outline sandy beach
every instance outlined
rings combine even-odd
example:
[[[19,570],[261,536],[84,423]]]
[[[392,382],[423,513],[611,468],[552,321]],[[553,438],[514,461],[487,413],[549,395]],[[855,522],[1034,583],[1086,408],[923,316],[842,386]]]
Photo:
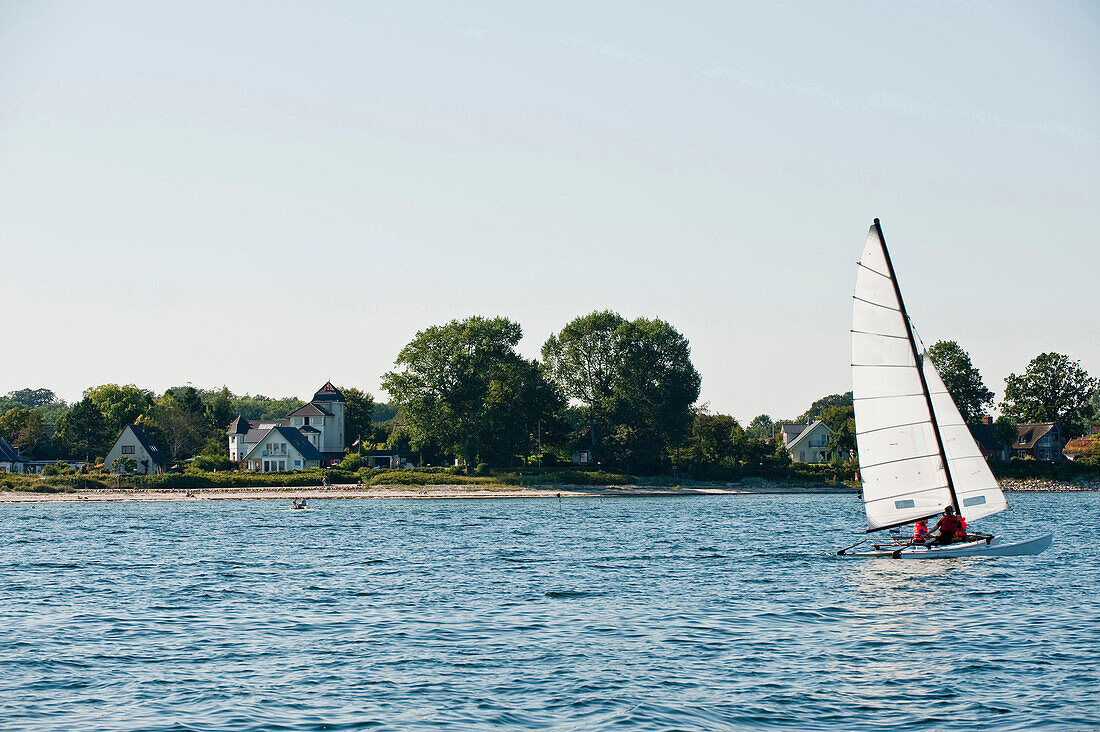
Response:
[[[817,494],[854,494],[853,489],[843,485],[818,485],[800,486],[757,481],[738,483],[697,485],[679,487],[634,485],[616,486],[589,486],[567,485],[530,487],[485,485],[367,486],[356,484],[309,487],[206,488],[198,489],[111,489],[87,490],[64,493],[40,493],[21,491],[0,491],[0,503],[160,501],[244,500],[341,499],[455,499],[580,497],[603,498],[638,496],[684,497],[710,495],[812,493]]]

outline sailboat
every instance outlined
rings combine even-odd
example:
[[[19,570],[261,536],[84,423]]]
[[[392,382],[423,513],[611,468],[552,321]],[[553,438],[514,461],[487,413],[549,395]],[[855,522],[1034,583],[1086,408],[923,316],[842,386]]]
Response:
[[[898,284],[879,220],[875,218],[858,264],[853,303],[852,349],[853,387],[857,445],[868,533],[894,529],[893,538],[872,545],[870,550],[851,552],[851,546],[837,554],[866,557],[929,558],[1030,555],[1040,553],[1052,544],[1053,534],[1009,543],[991,534],[968,533],[966,539],[939,547],[904,540],[896,528],[938,516],[949,506],[970,523],[1005,510],[1007,502],[958,409],[912,327]]]

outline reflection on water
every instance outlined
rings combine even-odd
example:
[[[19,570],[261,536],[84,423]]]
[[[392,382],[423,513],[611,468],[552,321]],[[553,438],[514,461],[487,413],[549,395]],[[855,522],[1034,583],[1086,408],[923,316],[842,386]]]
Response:
[[[1086,729],[1099,727],[1097,569],[1090,533],[1100,518],[1100,500],[1094,494],[1013,496],[1014,509],[982,524],[1009,537],[1024,537],[1059,521],[1055,546],[1039,557],[922,561],[867,560],[835,557],[835,549],[853,542],[863,523],[859,502],[849,496],[778,496],[542,501],[316,501],[306,513],[265,502],[0,507],[0,602],[9,632],[0,641],[0,718],[14,728],[168,730],[488,728],[921,729]]]

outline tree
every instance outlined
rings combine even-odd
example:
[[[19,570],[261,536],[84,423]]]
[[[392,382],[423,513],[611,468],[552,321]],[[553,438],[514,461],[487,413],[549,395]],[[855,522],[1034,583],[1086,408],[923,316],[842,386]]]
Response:
[[[820,414],[826,409],[830,407],[853,406],[853,393],[850,391],[843,394],[832,394],[821,398],[812,403],[808,410],[801,415],[797,421],[801,423],[811,422],[820,418]]]
[[[537,362],[521,358],[504,365],[499,376],[490,381],[486,399],[486,419],[480,454],[483,462],[504,466],[536,453],[540,442],[545,445],[557,440],[564,430],[560,414],[566,402],[558,387],[548,380]]]
[[[1009,419],[1002,415],[996,420],[992,426],[992,438],[995,444],[1001,448],[1009,448],[1016,440],[1018,436],[1018,431],[1015,424]]]
[[[237,414],[234,402],[235,397],[224,384],[222,389],[211,393],[203,399],[205,416],[213,431],[220,436],[224,436],[224,431]]]
[[[103,414],[92,400],[86,397],[71,408],[58,422],[54,439],[57,444],[75,457],[82,457],[87,460],[104,455],[107,451],[112,437],[108,435]]]
[[[1018,422],[1056,422],[1061,426],[1064,437],[1068,439],[1081,435],[1085,431],[1090,409],[1090,400],[1100,385],[1100,381],[1089,376],[1078,362],[1069,360],[1065,355],[1051,352],[1041,354],[1032,360],[1022,375],[1010,374],[1006,379],[1005,396],[1001,406],[1002,414]]]
[[[273,398],[262,395],[246,395],[233,398],[233,407],[231,412],[234,417],[238,414],[249,420],[262,419],[277,419],[282,418],[306,404],[307,403],[296,397]]]
[[[370,437],[374,411],[375,407],[372,395],[368,393],[353,387],[339,387],[340,392],[345,396],[345,447],[349,447],[357,440]]]
[[[588,415],[590,444],[598,459],[626,467],[649,469],[666,459],[667,449],[683,439],[692,422],[691,406],[698,397],[701,380],[690,359],[690,348],[686,339],[667,322],[640,318],[630,322],[611,311],[601,311],[577,318],[547,340],[541,351],[548,373],[564,394],[580,403]]]
[[[140,421],[149,429],[153,436],[173,461],[193,456],[202,448],[209,432],[209,424],[206,420],[205,411],[196,391],[190,387],[177,387],[167,391],[157,399],[145,418]]]
[[[110,468],[112,473],[131,473],[136,471],[137,465],[137,461],[131,457],[120,455],[114,459]]]
[[[493,397],[496,391],[523,391],[512,382],[523,372],[524,359],[514,350],[523,333],[518,324],[501,317],[490,319],[477,316],[425,329],[403,348],[395,362],[396,369],[384,375],[382,386],[399,405],[407,422],[412,448],[418,449],[435,441],[444,449],[462,456],[469,471],[500,416],[501,400]]]
[[[972,364],[969,354],[954,341],[938,341],[928,351],[931,361],[941,378],[965,421],[970,424],[977,424],[981,422],[987,409],[993,407],[994,393],[985,386],[980,374]]]
[[[746,429],[746,435],[751,438],[771,440],[775,434],[775,424],[769,415],[765,414],[760,414],[751,421]]]
[[[818,418],[833,431],[829,438],[827,449],[838,459],[847,462],[856,449],[856,432],[853,406],[832,406],[822,410]]]
[[[37,458],[40,450],[46,443],[45,427],[37,411],[24,407],[13,407],[0,416],[0,435],[24,454],[32,459]]]
[[[84,397],[91,400],[104,416],[106,433],[116,439],[124,427],[133,423],[153,405],[153,395],[151,391],[140,388],[132,384],[122,386],[115,384],[107,384],[89,388],[84,391]]]
[[[43,388],[36,389],[24,388],[25,389],[13,390],[6,395],[5,401],[31,409],[39,407],[48,406],[63,402],[57,399],[55,394],[52,390]]]

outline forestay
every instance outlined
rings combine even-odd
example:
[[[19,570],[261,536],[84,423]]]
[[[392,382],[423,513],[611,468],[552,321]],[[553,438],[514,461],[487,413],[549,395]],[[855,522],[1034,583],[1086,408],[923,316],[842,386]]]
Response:
[[[921,358],[928,391],[927,395],[914,354],[916,350],[879,230],[873,225],[859,262],[853,304],[853,386],[857,440],[864,499],[869,531],[899,525],[935,515],[954,502],[932,420],[937,418],[944,450],[961,509],[969,520],[1003,510],[1004,498],[959,413],[927,356]]]

